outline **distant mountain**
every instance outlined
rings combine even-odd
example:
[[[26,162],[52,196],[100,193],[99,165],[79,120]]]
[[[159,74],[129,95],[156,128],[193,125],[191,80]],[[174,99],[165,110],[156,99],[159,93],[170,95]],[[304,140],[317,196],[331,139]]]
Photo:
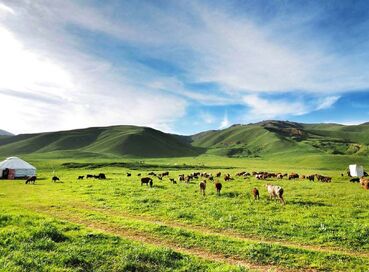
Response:
[[[7,131],[3,130],[0,129],[0,136],[12,136],[15,135]]]
[[[4,156],[36,153],[59,157],[68,156],[74,157],[119,156],[143,158],[152,157],[173,157],[196,156],[204,153],[232,157],[262,157],[280,154],[311,154],[352,155],[365,156],[369,155],[369,123],[351,126],[336,124],[307,124],[285,121],[269,120],[253,124],[241,125],[234,125],[226,129],[206,131],[190,136],[183,136],[165,133],[148,127],[126,126],[101,127],[55,132],[31,134],[23,134],[10,137],[0,137],[0,155]]]

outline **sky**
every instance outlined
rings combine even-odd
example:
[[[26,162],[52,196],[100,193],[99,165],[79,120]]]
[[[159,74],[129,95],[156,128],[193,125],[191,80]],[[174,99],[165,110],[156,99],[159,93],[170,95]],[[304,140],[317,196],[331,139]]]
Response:
[[[123,125],[149,126],[167,132],[187,135],[210,129],[222,129],[234,124],[244,124],[273,119],[310,123],[338,123],[352,125],[369,121],[369,1],[335,1],[261,0],[187,1],[59,0],[0,0],[0,128],[16,134],[63,130],[96,126]]]

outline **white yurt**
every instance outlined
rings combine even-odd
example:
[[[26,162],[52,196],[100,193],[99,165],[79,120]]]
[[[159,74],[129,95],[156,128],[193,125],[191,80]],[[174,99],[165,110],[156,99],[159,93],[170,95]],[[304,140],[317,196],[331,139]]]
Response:
[[[1,162],[0,163],[0,178],[7,179],[11,179],[29,176],[35,176],[36,174],[36,168],[27,162],[17,157],[10,157],[5,160]]]
[[[360,177],[364,176],[364,170],[363,166],[355,164],[351,164],[353,165],[349,165],[349,171],[351,176],[354,177]]]

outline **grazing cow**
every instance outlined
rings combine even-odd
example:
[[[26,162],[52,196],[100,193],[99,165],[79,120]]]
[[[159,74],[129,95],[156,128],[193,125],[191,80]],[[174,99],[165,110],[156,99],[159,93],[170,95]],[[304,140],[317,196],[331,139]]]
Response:
[[[276,199],[278,197],[281,203],[284,205],[285,203],[283,196],[284,191],[282,187],[274,185],[268,184],[266,186],[269,194],[269,198],[272,199],[272,198]]]
[[[261,174],[257,174],[256,173],[255,178],[259,180],[262,179],[266,179],[267,177],[267,175]]]
[[[84,176],[78,176],[78,180],[83,180],[84,178]]]
[[[177,184],[177,183],[174,178],[170,178],[170,180],[173,184]]]
[[[185,176],[184,180],[188,185],[193,178],[192,175],[188,175],[186,176]]]
[[[60,180],[57,176],[53,176],[52,179],[53,182],[60,181]]]
[[[224,181],[228,181],[231,180],[231,177],[229,173],[227,174],[225,174],[224,177]]]
[[[327,177],[322,175],[317,174],[314,176],[316,176],[318,181],[325,182],[331,182],[332,178],[331,177]]]
[[[30,176],[32,177],[28,177],[25,183],[26,184],[31,183],[35,184],[36,178],[36,176]]]
[[[200,189],[200,193],[204,196],[205,196],[206,184],[206,180],[204,180],[200,182],[199,185]]]
[[[300,176],[296,173],[291,173],[288,177],[289,180],[294,179],[298,179],[299,177]]]
[[[169,172],[167,170],[165,173],[164,171],[161,175],[162,177],[167,176],[169,176]]]
[[[127,173],[127,177],[130,177],[131,175],[131,173]]]
[[[221,172],[218,172],[216,175],[216,177],[219,177],[217,178],[221,177]]]
[[[278,174],[277,175],[277,179],[283,179],[283,175],[280,173]]]
[[[91,174],[87,174],[86,178],[88,179],[89,178],[93,178],[95,176]]]
[[[148,175],[156,176],[157,175],[153,172],[149,172]]]
[[[257,188],[253,188],[252,192],[254,199],[255,200],[256,200],[260,199],[259,190]]]
[[[222,189],[222,185],[218,180],[215,184],[215,187],[218,195],[220,195],[221,189]]]
[[[324,182],[331,182],[332,178],[333,177],[322,177],[321,181]]]
[[[179,175],[179,181],[185,181],[185,179],[184,174],[180,174],[182,175]]]
[[[150,185],[151,188],[153,185],[153,180],[149,177],[144,177],[142,178],[141,179],[141,187],[143,184]]]
[[[310,181],[315,181],[315,175],[310,175],[308,176],[305,177]]]
[[[360,183],[362,187],[366,190],[369,190],[369,179],[367,178],[361,177],[360,179]]]
[[[98,179],[106,179],[106,175],[104,173],[100,173],[98,176]]]
[[[140,177],[141,175],[141,173],[138,173],[137,176]]]

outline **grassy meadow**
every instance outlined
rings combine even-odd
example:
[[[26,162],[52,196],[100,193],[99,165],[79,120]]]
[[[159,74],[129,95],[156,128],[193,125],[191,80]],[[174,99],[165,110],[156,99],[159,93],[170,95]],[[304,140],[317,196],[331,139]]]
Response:
[[[348,162],[343,158],[332,165],[332,160],[311,160],[303,165],[308,158],[284,159],[234,159],[207,155],[191,158],[151,159],[141,160],[85,159],[47,159],[42,157],[28,158],[38,169],[38,179],[35,185],[25,185],[23,180],[9,181],[0,181],[0,271],[250,271],[369,271],[369,194],[358,185],[348,182],[347,176],[341,177],[345,169],[341,166]],[[169,170],[172,178],[195,171],[218,172],[235,174],[240,171],[257,171],[262,170],[304,174],[316,173],[333,176],[332,183],[311,182],[301,179],[294,181],[273,179],[265,181],[242,177],[226,182],[221,180],[223,187],[221,195],[217,197],[213,182],[207,182],[206,197],[200,195],[198,182],[172,184],[167,177],[161,181],[154,177],[154,188],[140,185],[139,173],[145,177],[150,170],[158,173]],[[286,206],[267,200],[266,183],[278,184],[285,189]],[[101,172],[107,174],[107,180],[77,180],[78,175],[97,174]],[[260,201],[253,201],[250,192],[256,186],[261,194]],[[59,183],[51,183],[53,173],[62,179]],[[132,177],[127,177],[126,172],[132,173]]]

